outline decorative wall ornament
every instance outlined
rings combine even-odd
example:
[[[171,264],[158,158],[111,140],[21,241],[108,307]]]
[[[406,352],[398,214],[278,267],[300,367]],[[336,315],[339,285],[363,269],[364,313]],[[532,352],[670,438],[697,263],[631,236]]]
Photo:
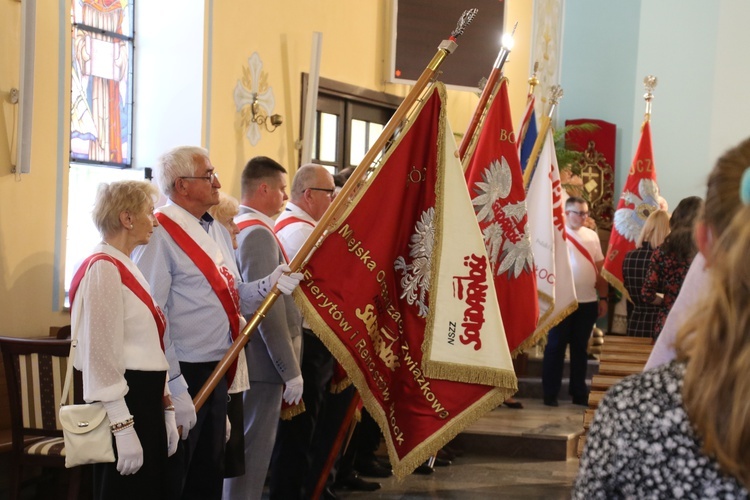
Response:
[[[237,82],[234,92],[234,99],[237,111],[240,115],[240,123],[251,145],[255,146],[261,140],[261,124],[270,132],[283,122],[281,115],[272,114],[275,106],[274,92],[268,83],[268,73],[263,70],[263,63],[258,53],[254,52],[248,59],[248,66],[242,68],[243,78]],[[269,128],[268,121],[270,121],[273,128]]]

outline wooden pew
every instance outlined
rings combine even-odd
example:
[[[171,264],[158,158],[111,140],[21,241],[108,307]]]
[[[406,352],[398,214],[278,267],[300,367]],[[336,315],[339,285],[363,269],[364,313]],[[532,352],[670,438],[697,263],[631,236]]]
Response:
[[[610,387],[618,382],[623,378],[630,375],[642,372],[653,347],[652,339],[644,338],[630,337],[610,334],[604,337],[604,342],[601,348],[599,373],[592,378],[591,389],[589,396],[589,408],[584,412],[583,423],[584,432],[580,437],[578,445],[578,457],[582,456],[585,445],[585,438],[599,404]]]

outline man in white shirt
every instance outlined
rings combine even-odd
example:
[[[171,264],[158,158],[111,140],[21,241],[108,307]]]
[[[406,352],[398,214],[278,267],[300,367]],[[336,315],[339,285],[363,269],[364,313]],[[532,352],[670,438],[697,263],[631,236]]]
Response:
[[[607,283],[601,276],[601,270],[604,258],[598,234],[583,225],[589,216],[588,203],[580,197],[569,197],[565,206],[567,243],[578,304],[578,308],[550,331],[544,353],[542,381],[544,393],[544,404],[550,406],[558,406],[558,394],[561,387],[566,347],[570,345],[570,368],[569,391],[574,404],[587,406],[589,389],[586,385],[587,357],[588,341],[597,318],[607,314]]]

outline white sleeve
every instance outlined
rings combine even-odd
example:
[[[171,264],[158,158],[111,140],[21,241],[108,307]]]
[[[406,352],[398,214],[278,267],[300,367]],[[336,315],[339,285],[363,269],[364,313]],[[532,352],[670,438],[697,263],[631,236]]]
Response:
[[[695,309],[697,303],[704,299],[706,295],[705,291],[710,279],[703,254],[698,253],[694,259],[684,280],[678,296],[669,313],[663,328],[657,340],[646,364],[643,371],[648,370],[669,362],[675,358],[674,341],[679,330]]]
[[[85,401],[113,401],[121,398],[129,391],[124,377],[125,365],[123,357],[124,327],[124,305],[120,275],[115,265],[105,260],[100,260],[91,265],[82,281],[75,300],[77,306],[73,312],[72,323],[77,330],[76,365],[83,373],[83,391]]]

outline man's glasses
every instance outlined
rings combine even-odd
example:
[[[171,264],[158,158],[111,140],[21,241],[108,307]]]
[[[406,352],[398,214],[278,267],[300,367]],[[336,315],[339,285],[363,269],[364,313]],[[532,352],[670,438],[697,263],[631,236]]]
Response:
[[[207,176],[180,176],[181,179],[201,179],[209,181],[210,184],[212,184],[218,180],[218,172],[214,171]]]
[[[585,218],[589,217],[589,212],[583,212],[571,210],[569,210],[566,212],[575,214],[581,217]]]
[[[320,191],[328,193],[329,197],[333,199],[334,198],[335,188],[327,189],[329,188],[321,188],[309,187],[311,188],[306,188],[311,190]]]

